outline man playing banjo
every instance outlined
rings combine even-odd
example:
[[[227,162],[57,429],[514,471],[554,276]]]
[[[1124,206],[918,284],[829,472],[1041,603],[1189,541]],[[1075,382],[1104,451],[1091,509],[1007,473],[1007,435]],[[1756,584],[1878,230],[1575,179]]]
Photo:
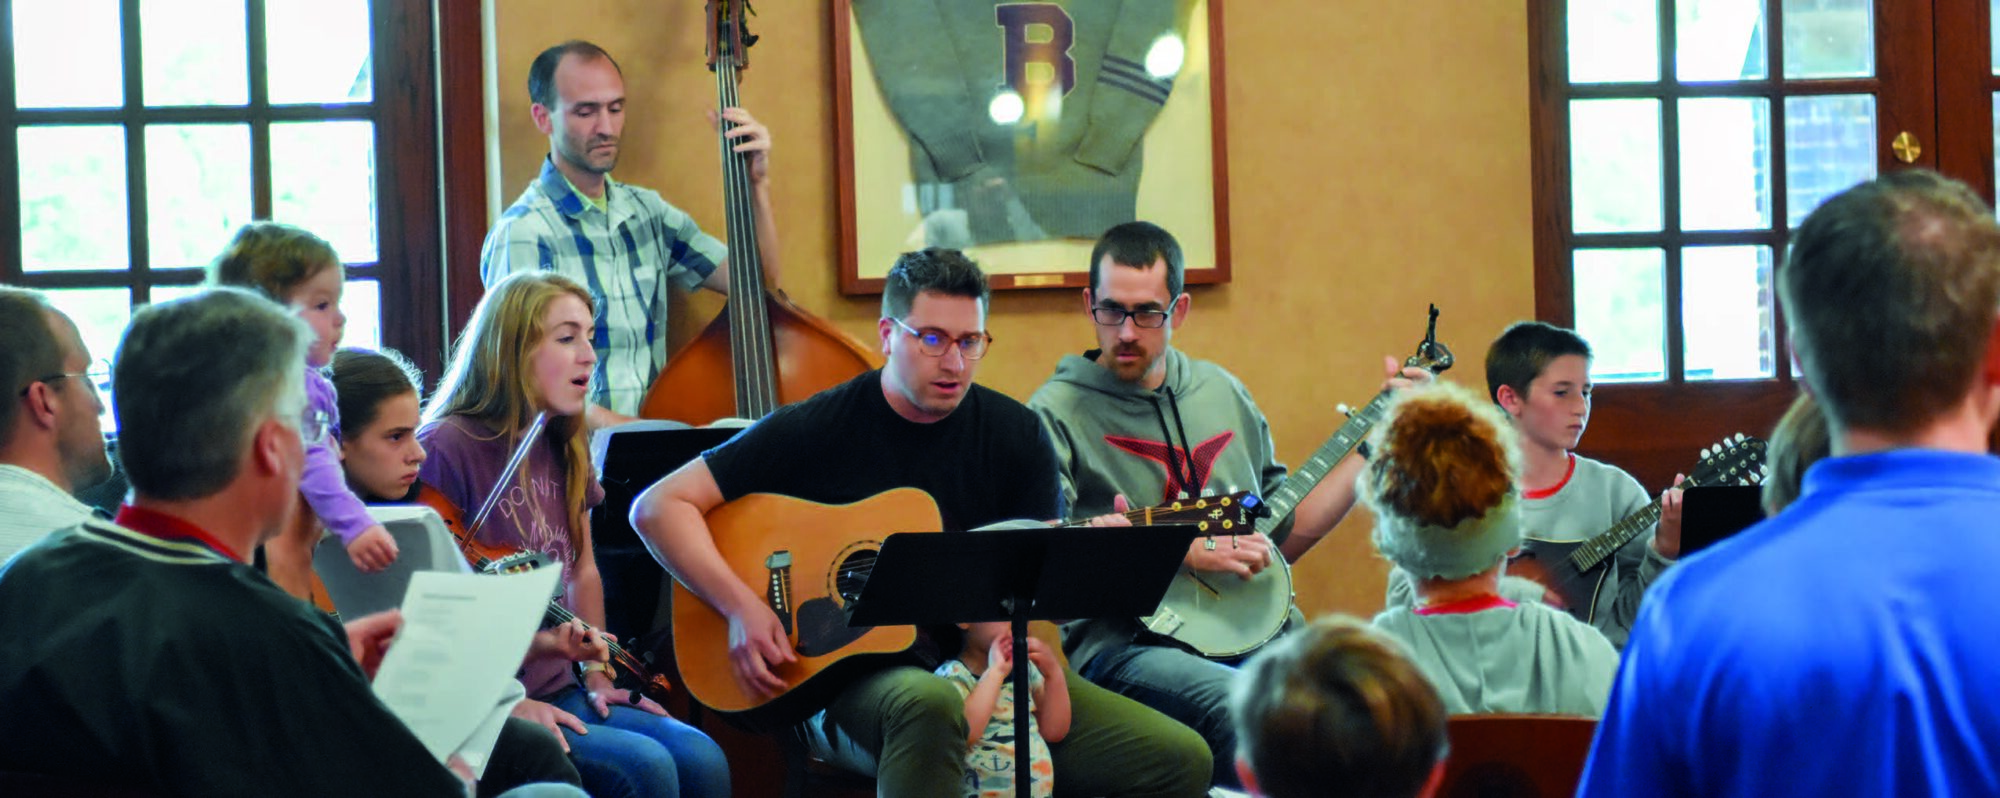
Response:
[[[1286,481],[1287,468],[1277,461],[1267,422],[1241,381],[1217,364],[1192,358],[1170,347],[1171,336],[1190,315],[1181,250],[1173,236],[1157,225],[1141,221],[1117,225],[1103,234],[1091,253],[1090,286],[1082,293],[1099,347],[1061,359],[1052,377],[1029,398],[1057,451],[1061,486],[1071,518],[1086,518],[1140,506],[1248,488],[1267,497]],[[1235,736],[1227,709],[1236,660],[1203,657],[1127,618],[1072,622],[1063,629],[1066,652],[1079,673],[1092,682],[1157,709],[1201,733],[1216,757],[1215,778],[1225,785],[1234,781]],[[1200,538],[1191,543],[1183,565],[1192,572],[1214,578],[1249,579],[1270,568],[1276,555],[1294,562],[1337,525],[1355,503],[1354,480],[1363,463],[1359,456],[1348,456],[1299,500],[1289,518],[1280,519],[1269,538],[1256,533]],[[1394,386],[1431,378],[1429,372],[1412,367],[1399,373],[1392,358],[1388,364]]]

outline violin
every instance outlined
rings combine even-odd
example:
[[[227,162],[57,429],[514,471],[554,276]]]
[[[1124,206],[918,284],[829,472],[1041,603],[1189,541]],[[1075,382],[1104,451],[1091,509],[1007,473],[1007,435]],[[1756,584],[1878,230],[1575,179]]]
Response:
[[[545,554],[478,543],[475,536],[498,503],[503,487],[510,482],[545,425],[546,415],[538,414],[528,428],[520,444],[512,454],[477,515],[467,524],[460,508],[434,487],[420,482],[415,501],[434,510],[457,541],[462,552],[477,571],[489,574],[517,573],[551,564]],[[603,639],[608,649],[613,679],[628,678],[638,686],[633,695],[644,695],[665,706],[673,690],[666,676],[654,673],[639,658],[621,646],[608,634],[577,617],[553,598],[546,609],[541,628],[574,622]]]

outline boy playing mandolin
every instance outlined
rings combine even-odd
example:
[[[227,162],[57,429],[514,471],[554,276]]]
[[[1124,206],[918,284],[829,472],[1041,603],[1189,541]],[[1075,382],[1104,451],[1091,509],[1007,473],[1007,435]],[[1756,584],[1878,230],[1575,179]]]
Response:
[[[1534,320],[1511,325],[1489,348],[1485,362],[1490,396],[1513,420],[1521,448],[1522,528],[1528,537],[1559,541],[1583,540],[1598,534],[1650,504],[1648,495],[1636,480],[1620,468],[1573,453],[1589,420],[1593,387],[1589,374],[1592,355],[1588,342],[1572,331]],[[1661,497],[1660,520],[1652,535],[1639,535],[1622,547],[1603,567],[1609,569],[1592,607],[1565,607],[1581,617],[1587,617],[1616,646],[1623,647],[1645,589],[1679,556],[1681,491],[1670,487]],[[1414,601],[1408,574],[1398,569],[1390,573],[1388,607],[1408,606]],[[1510,598],[1543,599],[1542,594],[1515,580],[1502,589]]]

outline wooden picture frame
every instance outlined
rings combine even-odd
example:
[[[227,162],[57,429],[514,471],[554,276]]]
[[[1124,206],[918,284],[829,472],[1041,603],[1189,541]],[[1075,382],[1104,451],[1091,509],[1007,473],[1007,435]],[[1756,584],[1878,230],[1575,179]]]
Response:
[[[1153,21],[1172,9],[1171,30],[1158,36],[1142,61],[1087,50],[1111,48],[1103,34],[1075,33],[1058,50],[1059,26],[1105,29],[1105,19],[1077,20],[1055,3],[982,4],[962,12],[930,0],[834,0],[833,13],[838,174],[842,243],[840,290],[847,294],[877,294],[898,253],[933,245],[962,248],[983,266],[993,289],[1086,287],[1090,252],[1101,229],[1134,218],[1155,222],[1173,233],[1182,244],[1187,284],[1225,283],[1230,277],[1221,0],[1124,0],[1129,4],[1154,3]],[[1119,121],[1120,137],[1097,136],[1095,143],[1130,141],[1135,126],[1143,125],[1125,159],[1096,157],[1090,173],[1081,134],[1061,122],[1063,100],[1142,110],[1098,116]],[[968,41],[972,29],[986,45],[983,25],[991,25],[993,75],[1003,75],[1011,58],[1015,71],[978,109],[954,41]],[[880,80],[859,20],[881,21],[894,12],[874,41],[897,75],[919,76],[914,90],[901,83],[893,104]],[[945,141],[914,163],[906,119],[925,127],[925,142]],[[978,141],[985,145],[951,151],[979,155],[938,166],[952,142]],[[1095,0],[1075,13],[1116,14],[1123,3]],[[955,107],[959,122],[926,110]],[[1116,145],[1091,147],[1094,156],[1121,151]],[[1048,91],[1062,76],[1071,79],[1066,92]],[[1057,63],[1065,55],[1072,64],[1067,76]],[[1120,32],[1128,52],[1134,33]],[[953,172],[971,162],[979,171]],[[1014,160],[1031,164],[1017,174]],[[1090,112],[1071,110],[1072,121]]]

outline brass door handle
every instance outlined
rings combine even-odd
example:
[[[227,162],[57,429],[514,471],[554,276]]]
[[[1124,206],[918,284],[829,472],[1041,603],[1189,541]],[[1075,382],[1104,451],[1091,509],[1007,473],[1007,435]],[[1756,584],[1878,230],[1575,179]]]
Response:
[[[1907,131],[1901,131],[1892,141],[1890,146],[1897,159],[1906,164],[1915,163],[1922,153],[1922,147],[1920,142],[1914,135]]]

